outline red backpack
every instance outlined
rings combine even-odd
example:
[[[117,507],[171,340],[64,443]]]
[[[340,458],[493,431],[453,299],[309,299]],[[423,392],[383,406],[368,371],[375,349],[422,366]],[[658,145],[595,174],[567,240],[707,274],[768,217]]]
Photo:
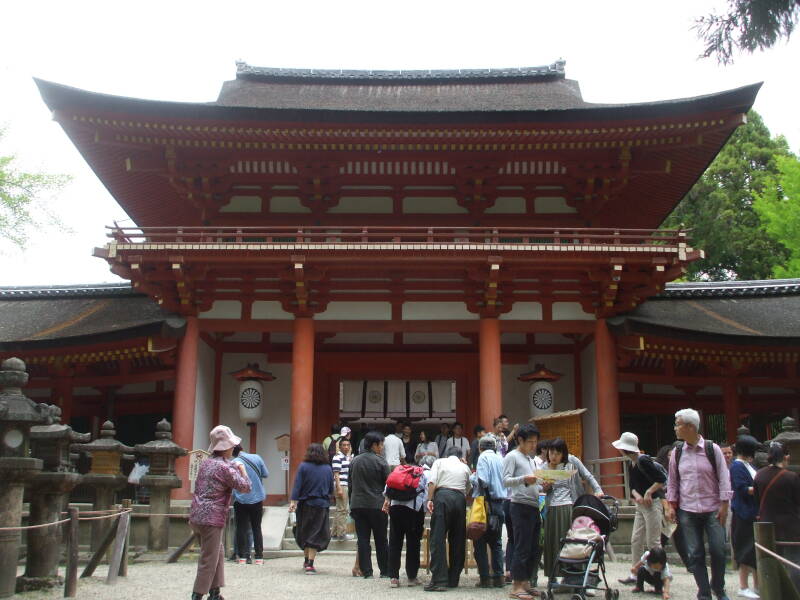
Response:
[[[390,474],[386,482],[386,496],[393,500],[408,501],[416,497],[420,481],[424,470],[423,467],[412,465],[398,465]]]

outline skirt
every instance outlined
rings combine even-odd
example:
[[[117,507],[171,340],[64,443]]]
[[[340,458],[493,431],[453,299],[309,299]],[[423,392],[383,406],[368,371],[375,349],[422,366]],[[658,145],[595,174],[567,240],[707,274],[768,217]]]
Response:
[[[548,507],[547,516],[544,523],[544,546],[542,551],[544,563],[544,572],[546,576],[550,577],[559,555],[561,548],[560,540],[565,536],[571,525],[572,521],[572,515],[573,504],[554,506]]]
[[[320,552],[328,548],[331,537],[329,518],[329,508],[310,506],[301,501],[297,506],[296,513],[296,524],[294,534],[295,540],[299,548],[303,549],[308,548],[313,548]]]
[[[753,521],[739,518],[734,512],[732,519],[731,526],[731,537],[734,559],[736,563],[745,565],[749,567],[756,568],[756,558],[754,540],[754,534]]]

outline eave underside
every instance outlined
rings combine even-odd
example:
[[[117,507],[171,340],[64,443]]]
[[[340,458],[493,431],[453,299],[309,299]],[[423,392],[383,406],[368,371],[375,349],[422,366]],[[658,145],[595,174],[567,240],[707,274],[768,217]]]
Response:
[[[383,115],[360,110],[351,113],[250,109],[228,110],[218,106],[124,100],[40,84],[56,117],[93,169],[134,221],[141,226],[239,222],[343,224],[392,218],[393,222],[419,223],[421,216],[394,211],[390,216],[370,214],[333,214],[347,187],[385,185],[385,194],[401,201],[410,186],[446,188],[464,210],[464,215],[424,215],[423,219],[446,220],[452,225],[518,223],[532,225],[560,222],[567,226],[656,227],[699,176],[737,126],[753,100],[757,86],[697,99],[637,106],[596,108],[567,111],[453,113],[432,122],[422,113]],[[574,214],[541,215],[529,208],[522,215],[489,214],[496,198],[511,193],[533,200],[536,186],[559,185]],[[297,214],[230,215],[218,212],[244,184],[266,199],[287,194],[296,195],[307,210]],[[559,164],[558,172],[530,172],[519,164]],[[412,172],[400,166],[404,161],[419,165],[437,165]],[[249,166],[284,163],[284,170]]]

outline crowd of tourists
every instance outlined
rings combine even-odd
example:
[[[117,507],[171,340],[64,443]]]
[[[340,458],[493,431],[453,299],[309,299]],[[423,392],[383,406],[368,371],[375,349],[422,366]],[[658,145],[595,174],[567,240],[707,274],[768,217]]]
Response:
[[[488,431],[478,425],[469,441],[460,423],[442,425],[438,434],[429,438],[423,430],[414,440],[410,424],[365,433],[356,447],[350,427],[335,427],[324,441],[310,445],[295,475],[288,509],[295,514],[294,537],[304,554],[303,573],[315,575],[317,554],[327,549],[332,538],[341,541],[354,539],[348,528],[354,528],[358,552],[352,568],[353,577],[386,578],[391,588],[401,587],[401,558],[405,547],[405,584],[441,593],[458,587],[466,558],[468,498],[484,497],[488,526],[477,536],[471,536],[479,577],[477,588],[507,588],[510,599],[529,600],[541,594],[538,581],[558,575],[556,566],[564,537],[573,524],[572,504],[588,491],[601,499],[605,496],[597,481],[561,438],[542,440],[534,424],[510,425],[506,415],[498,416]],[[637,435],[626,431],[612,444],[629,463],[630,495],[636,506],[631,541],[631,575],[619,582],[631,585],[633,592],[651,591],[670,599],[671,572],[665,549],[671,543],[696,582],[699,600],[727,600],[724,581],[726,539],[731,543],[739,575],[738,597],[758,598],[753,523],[759,519],[776,523],[776,537],[783,541],[800,541],[800,477],[785,468],[789,458],[782,444],[773,442],[768,449],[765,466],[756,472],[754,461],[760,444],[749,435],[741,435],[733,447],[704,439],[700,434],[700,414],[688,408],[675,414],[676,442],[652,457],[640,451]],[[224,584],[224,555],[220,538],[232,493],[236,518],[235,559],[244,563],[263,562],[260,520],[267,470],[260,456],[241,452],[241,440],[225,425],[211,430],[211,457],[200,464],[189,523],[200,540],[201,551],[192,599],[221,600],[220,589]],[[423,583],[419,577],[420,557],[426,514],[431,516],[428,536],[430,581]],[[780,553],[797,563],[799,546],[781,546]],[[706,563],[704,536],[709,543],[711,578]],[[551,471],[569,472],[554,478]],[[373,543],[377,569],[373,565]]]

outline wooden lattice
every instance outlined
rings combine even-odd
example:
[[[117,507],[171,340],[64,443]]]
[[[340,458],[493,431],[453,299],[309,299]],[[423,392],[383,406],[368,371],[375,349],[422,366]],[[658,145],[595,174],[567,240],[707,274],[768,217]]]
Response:
[[[582,416],[588,409],[582,408],[573,410],[558,412],[530,419],[529,421],[536,424],[540,431],[540,439],[552,439],[559,436],[566,441],[570,453],[582,460],[583,440]]]

